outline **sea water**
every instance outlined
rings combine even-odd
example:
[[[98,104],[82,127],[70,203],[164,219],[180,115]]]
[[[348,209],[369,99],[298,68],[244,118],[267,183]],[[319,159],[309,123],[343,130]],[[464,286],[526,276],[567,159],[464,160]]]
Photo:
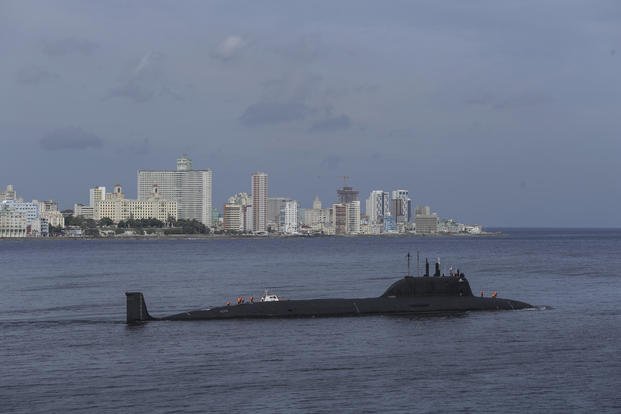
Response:
[[[121,240],[0,240],[0,413],[95,412],[511,412],[621,412],[621,230],[518,230],[504,229],[501,235],[476,237],[360,237]],[[451,266],[465,272],[474,292],[525,301],[539,307],[535,310],[466,313],[431,317],[377,316],[338,318],[210,321],[206,322],[155,322],[133,327],[125,324],[125,291],[143,291],[151,315],[159,316],[226,303],[240,296],[260,296],[265,289],[290,299],[377,296],[407,272],[406,253],[420,254],[420,266],[412,259],[411,273],[423,272],[424,257],[433,263],[438,256],[445,271]]]

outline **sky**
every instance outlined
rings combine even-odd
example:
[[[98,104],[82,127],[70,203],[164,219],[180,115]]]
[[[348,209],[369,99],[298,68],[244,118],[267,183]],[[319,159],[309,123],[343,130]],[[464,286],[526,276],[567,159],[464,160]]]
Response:
[[[336,189],[345,182],[359,190],[362,207],[371,190],[408,189],[414,205],[428,205],[441,216],[489,226],[526,227],[621,227],[621,161],[621,4],[617,1],[371,1],[357,0],[300,2],[286,1],[14,1],[0,0],[0,188],[12,183],[24,199],[55,199],[65,209],[87,201],[90,186],[122,184],[128,197],[135,197],[137,169],[174,169],[177,157],[187,153],[196,169],[213,169],[213,202],[219,210],[232,193],[249,192],[252,172],[268,172],[270,196],[292,197],[308,208],[317,194],[326,206],[336,201]]]

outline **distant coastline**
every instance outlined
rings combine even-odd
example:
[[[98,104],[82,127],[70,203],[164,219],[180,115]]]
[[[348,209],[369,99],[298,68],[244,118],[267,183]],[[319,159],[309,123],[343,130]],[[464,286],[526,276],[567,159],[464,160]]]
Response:
[[[262,235],[242,234],[238,235],[230,234],[152,234],[115,235],[95,237],[91,236],[70,237],[66,236],[44,237],[20,237],[22,238],[8,237],[0,238],[0,240],[45,240],[49,241],[58,240],[73,240],[77,241],[82,240],[192,240],[196,239],[207,240],[220,240],[253,239],[259,240],[270,239],[303,239],[326,238],[452,238],[469,237],[474,238],[499,236],[505,234],[501,231],[491,231],[477,234],[461,233],[454,233],[448,234],[444,233],[430,234],[400,233],[332,235],[323,234],[309,235],[290,235],[276,234]]]

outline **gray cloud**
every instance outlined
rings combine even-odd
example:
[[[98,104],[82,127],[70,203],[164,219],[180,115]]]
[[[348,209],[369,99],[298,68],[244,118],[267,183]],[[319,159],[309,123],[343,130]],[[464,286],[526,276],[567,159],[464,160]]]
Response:
[[[144,85],[137,81],[133,80],[130,80],[118,86],[111,89],[109,95],[112,97],[126,98],[137,103],[141,103],[149,101],[159,94],[159,91]]]
[[[125,73],[121,77],[118,85],[110,89],[107,97],[125,98],[137,103],[142,103],[150,101],[158,97],[170,97],[176,100],[182,100],[182,94],[174,87],[168,79],[165,73],[165,57],[162,53],[150,51],[144,54],[142,58]]]
[[[53,82],[60,78],[57,74],[53,73],[42,67],[38,66],[29,66],[21,69],[17,72],[16,76],[16,80],[19,84],[26,85],[39,85]]]
[[[39,143],[42,148],[49,151],[66,150],[85,150],[90,148],[97,149],[103,147],[103,140],[96,135],[85,131],[78,127],[64,127],[50,132],[40,139]]]
[[[288,122],[304,120],[310,112],[310,109],[304,104],[297,102],[259,102],[248,107],[240,117],[240,121],[243,125],[250,126],[255,126],[286,123]]]
[[[316,133],[324,133],[333,132],[341,130],[345,130],[350,128],[352,124],[350,117],[346,115],[340,115],[317,121],[318,122],[313,123],[309,129],[309,132]]]
[[[53,40],[46,40],[43,44],[42,49],[44,53],[50,56],[63,56],[73,54],[90,55],[100,46],[96,43],[88,40],[75,37],[66,38]]]
[[[328,156],[321,160],[320,164],[321,168],[323,168],[333,170],[339,167],[343,161],[341,157],[333,155],[329,156]]]
[[[292,42],[278,49],[280,55],[293,62],[301,64],[308,64],[318,59],[328,48],[318,35],[305,35],[299,37]]]
[[[241,36],[237,35],[232,35],[227,37],[221,42],[211,51],[210,56],[214,58],[222,61],[226,61],[230,60],[239,55],[242,51],[248,44],[247,40]]]
[[[123,148],[119,149],[118,153],[119,152],[126,154],[137,156],[143,156],[149,154],[151,151],[151,146],[149,138],[144,138],[144,139],[137,141],[132,142]]]
[[[550,98],[537,93],[524,93],[512,95],[499,96],[489,93],[481,93],[476,95],[472,95],[465,99],[464,102],[469,105],[488,107],[497,110],[505,110],[525,108],[534,108],[542,104],[551,102],[554,100]]]

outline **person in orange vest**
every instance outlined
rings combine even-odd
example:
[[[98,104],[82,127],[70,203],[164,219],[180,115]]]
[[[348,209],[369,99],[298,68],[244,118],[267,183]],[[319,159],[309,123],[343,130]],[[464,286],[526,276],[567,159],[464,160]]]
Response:
[[[480,295],[480,297],[484,297],[484,292],[485,291],[481,290]]]

